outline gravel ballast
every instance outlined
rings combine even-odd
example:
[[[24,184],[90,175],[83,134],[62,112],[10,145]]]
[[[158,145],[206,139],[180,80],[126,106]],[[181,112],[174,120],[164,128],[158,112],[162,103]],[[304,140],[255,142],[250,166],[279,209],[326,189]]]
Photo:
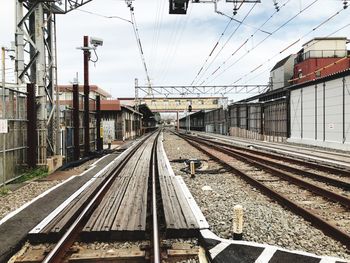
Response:
[[[230,172],[226,172],[218,174],[199,174],[192,180],[188,174],[182,171],[186,164],[175,162],[171,162],[172,167],[176,175],[181,175],[184,179],[191,192],[201,209],[207,219],[212,231],[219,236],[223,238],[231,238],[231,230],[233,211],[233,207],[238,204],[244,206],[244,240],[274,245],[292,250],[300,250],[321,255],[334,256],[346,259],[350,259],[350,252],[342,244],[323,234],[323,232],[313,227],[309,222],[287,210],[261,193],[241,179]],[[208,160],[208,170],[213,170],[221,168],[221,166],[190,145],[184,140],[169,132],[164,132],[164,146],[167,154],[170,161],[178,159],[190,159],[194,158]],[[208,188],[212,190],[203,190],[203,187]]]
[[[54,181],[34,181],[24,185],[16,190],[5,195],[0,197],[0,220],[8,214],[13,211],[19,208],[26,203],[30,201],[49,189],[60,183],[62,181],[56,180]]]

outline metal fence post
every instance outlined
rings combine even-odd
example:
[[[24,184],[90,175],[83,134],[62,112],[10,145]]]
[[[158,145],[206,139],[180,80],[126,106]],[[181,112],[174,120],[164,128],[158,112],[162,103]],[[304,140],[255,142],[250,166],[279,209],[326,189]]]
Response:
[[[35,85],[32,83],[28,84],[27,85],[27,117],[28,121],[27,128],[27,146],[28,144],[27,153],[27,163],[29,168],[35,168],[36,166],[37,152],[38,145],[37,138],[37,123],[36,104],[35,89]]]
[[[73,136],[74,144],[74,160],[79,160],[80,156],[80,142],[79,133],[80,129],[79,120],[79,88],[78,84],[74,84],[73,87],[73,117],[74,137]]]

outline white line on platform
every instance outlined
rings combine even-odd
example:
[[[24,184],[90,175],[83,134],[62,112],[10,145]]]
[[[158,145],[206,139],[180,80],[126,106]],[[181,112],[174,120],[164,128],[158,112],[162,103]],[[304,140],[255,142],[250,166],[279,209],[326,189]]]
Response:
[[[211,249],[210,249],[209,253],[210,253],[212,259],[213,259],[218,255],[230,245],[229,243],[224,243],[222,242],[220,243]]]
[[[75,175],[71,177],[58,184],[42,193],[30,201],[26,203],[17,209],[13,211],[8,214],[2,219],[0,221],[0,225],[1,225],[20,212],[33,203],[39,199],[43,197],[52,191],[66,183],[76,177],[76,175]]]
[[[39,199],[45,196],[54,190],[73,179],[73,178],[82,176],[93,169],[94,168],[95,168],[97,163],[108,156],[109,154],[105,156],[104,156],[97,160],[91,165],[90,164],[90,168],[78,175],[74,175],[60,183],[42,193],[30,201],[26,203],[17,209],[11,212],[4,217],[4,218],[0,220],[0,225],[1,225],[20,212]],[[118,158],[120,155],[117,157]]]
[[[325,257],[318,263],[336,263],[334,262],[338,261],[338,259],[330,257]]]
[[[255,263],[265,263],[270,261],[270,260],[278,249],[276,248],[278,247],[269,246],[268,245],[256,260]]]
[[[123,153],[119,155],[114,159],[106,166],[101,170],[82,186],[67,199],[59,206],[54,210],[37,225],[28,233],[32,234],[36,234],[38,233],[50,222],[66,207],[76,198],[100,176],[107,172],[107,171],[115,162],[117,160],[127,153],[126,152],[125,150]],[[104,158],[106,157],[104,156],[94,163],[95,164]],[[96,167],[96,165],[92,165],[92,168],[88,169],[87,171],[88,171]],[[80,176],[84,174],[85,172],[80,175]]]
[[[96,178],[92,178],[88,181],[81,187],[72,195],[67,199],[59,206],[46,217],[37,225],[28,233],[30,234],[36,234],[38,233],[50,222],[66,207],[67,207],[69,203],[73,200],[82,192],[96,180]]]
[[[270,251],[277,250],[288,253],[301,255],[318,259],[322,260],[319,262],[322,263],[333,263],[337,261],[341,262],[345,261],[339,258],[326,256],[320,256],[310,253],[304,251],[290,250],[284,249],[279,247],[266,244],[262,244],[254,242],[247,241],[243,241],[224,239],[219,237],[214,233],[208,229],[205,229],[200,231],[201,235],[204,239],[210,239],[219,241],[228,245],[230,244],[241,245],[256,247],[268,249]],[[259,261],[262,262],[269,262],[267,261]],[[262,256],[265,252],[265,251],[261,254]]]

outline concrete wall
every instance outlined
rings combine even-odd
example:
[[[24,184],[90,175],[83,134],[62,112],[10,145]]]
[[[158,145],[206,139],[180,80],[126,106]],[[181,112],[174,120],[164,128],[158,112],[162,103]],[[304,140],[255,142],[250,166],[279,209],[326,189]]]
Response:
[[[346,50],[346,39],[331,39],[329,40],[313,40],[307,43],[303,46],[304,48],[304,53],[308,52],[309,51],[331,50]]]
[[[116,140],[115,124],[115,120],[104,120],[102,121],[103,131],[103,141],[106,145],[109,141],[113,141]]]
[[[270,72],[270,76],[272,80],[272,90],[275,90],[289,85],[291,84],[287,81],[292,78],[294,73],[294,62],[295,56],[293,55],[289,57],[289,58],[285,63],[285,64],[278,68]]]
[[[292,90],[290,99],[291,129],[291,135],[288,141],[338,149],[350,150],[350,76],[320,83],[316,85],[311,85],[300,89]]]
[[[278,89],[284,87],[284,82],[285,84],[284,78],[285,76],[284,71],[284,67],[282,66],[270,72],[270,76],[272,79],[272,90]]]

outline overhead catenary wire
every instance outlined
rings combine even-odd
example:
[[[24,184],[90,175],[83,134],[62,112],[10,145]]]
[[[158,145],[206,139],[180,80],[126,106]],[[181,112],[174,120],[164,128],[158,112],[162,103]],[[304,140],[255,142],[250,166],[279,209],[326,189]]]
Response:
[[[225,34],[229,26],[233,20],[234,19],[230,18],[229,22],[228,22],[220,36],[216,43],[215,43],[213,48],[211,50],[209,54],[201,67],[195,77],[192,81],[190,85],[193,85],[195,81],[202,71],[204,67],[210,58],[212,54]]]
[[[202,71],[202,75],[205,74],[210,67],[221,53],[222,51],[226,46],[238,30],[247,18],[251,13],[257,4],[258,3],[254,3],[254,4],[249,10],[244,17],[240,23],[239,22],[237,26],[235,29],[230,35],[219,51],[216,54],[207,67]],[[193,81],[192,84],[195,84],[195,81]],[[200,79],[200,78],[196,81],[198,82]],[[215,48],[214,51],[216,48],[215,46]]]
[[[264,30],[262,30],[262,27],[267,21],[261,26],[258,28],[245,23],[244,22],[243,20],[241,21],[231,16],[229,16],[222,12],[217,10],[217,7],[215,7],[215,11],[216,13],[226,17],[229,18],[229,22],[228,22],[216,43],[214,45],[209,54],[204,62],[193,80],[192,79],[191,85],[193,85],[197,78],[198,78],[204,67],[212,55],[219,44],[221,40],[224,36],[232,21],[234,21],[240,24],[242,24],[248,27],[250,27],[256,29],[256,31],[254,34],[259,31],[264,33],[267,34],[271,34],[271,33]],[[290,0],[286,1],[289,2]],[[272,17],[271,15],[270,20]]]
[[[345,25],[333,32],[323,37],[324,38],[330,37],[331,36],[335,34],[348,27],[350,27],[350,23],[349,23]],[[266,69],[255,76],[247,80],[244,84],[244,85],[255,79],[265,73],[271,69],[269,68]],[[320,41],[322,40],[318,40],[316,41],[311,45],[309,46],[311,47]]]
[[[234,82],[233,84],[235,84],[245,78],[249,75],[253,73],[260,68],[264,66],[264,65],[283,53],[298,43],[303,39],[313,32],[320,28],[342,12],[345,9],[341,9],[323,21],[315,27],[296,40],[292,42],[292,43],[285,47],[280,51],[257,66],[255,67],[244,75],[243,75]],[[341,30],[339,28],[338,30],[327,36],[327,37],[336,33],[337,32]],[[313,45],[318,42],[320,41],[316,41]],[[344,28],[343,26],[342,29]]]
[[[153,68],[153,72],[155,72],[157,68],[158,52],[157,53],[158,48],[160,33],[161,33],[162,23],[164,12],[165,1],[159,0],[157,2],[157,6],[156,19],[155,17],[153,36],[151,53],[150,60],[150,65],[152,70]]]
[[[205,83],[210,83],[217,79],[217,78],[223,74],[229,69],[233,67],[235,65],[240,61],[258,47],[273,35],[279,31],[292,21],[298,17],[300,15],[306,11],[319,1],[320,0],[314,0],[306,6],[300,10],[300,11],[284,22],[274,30],[271,33],[271,35],[268,35],[260,41],[250,49],[245,52],[245,53],[232,63],[221,71],[220,73],[216,73],[216,75],[213,79],[209,80],[209,78],[213,75],[208,76],[201,84],[202,85]],[[222,68],[222,63],[221,66]]]
[[[139,30],[136,21],[134,11],[134,9],[131,3],[127,1],[127,4],[130,10],[131,19],[132,25],[136,40],[139,50],[140,55],[143,65],[147,80],[148,87],[151,88],[151,82],[147,66],[145,57],[142,46],[141,40],[139,34]],[[150,93],[149,95],[151,95]]]
[[[85,10],[80,9],[76,9],[76,11],[78,11],[92,15],[104,18],[112,19],[116,18],[122,20],[126,22],[132,23],[133,22],[129,20],[121,17],[119,16],[111,16],[103,15],[98,13]]]
[[[165,77],[167,76],[170,66],[174,63],[171,63],[173,60],[178,51],[179,48],[182,43],[182,41],[183,35],[188,23],[191,16],[192,8],[192,4],[190,7],[187,15],[184,22],[180,25],[179,32],[177,36],[175,38],[175,43],[173,46],[172,52],[170,54],[169,59],[167,59],[167,63],[164,68],[163,71],[163,72],[160,78],[160,82],[163,82]]]
[[[291,0],[288,0],[281,5],[281,7],[268,17],[254,32],[236,49],[231,54],[228,58],[223,61],[206,79],[206,80],[211,76],[213,75],[225,65],[235,54],[247,44],[250,39],[254,39],[252,38],[260,31],[266,32],[265,31],[261,29],[279,12],[281,8],[285,7]],[[267,32],[270,35],[273,33]]]
[[[138,32],[139,32],[136,21],[134,12],[134,8],[132,6],[131,1],[126,1],[127,4],[130,10],[131,20],[126,19],[119,16],[111,16],[103,15],[98,13],[80,9],[77,9],[78,11],[86,13],[91,15],[98,16],[104,18],[110,19],[114,19],[116,18],[122,20],[131,24],[132,25],[135,37],[139,51],[141,59],[145,72],[148,86],[151,87],[151,82],[148,69],[147,67],[146,60],[144,54],[140,37]]]

